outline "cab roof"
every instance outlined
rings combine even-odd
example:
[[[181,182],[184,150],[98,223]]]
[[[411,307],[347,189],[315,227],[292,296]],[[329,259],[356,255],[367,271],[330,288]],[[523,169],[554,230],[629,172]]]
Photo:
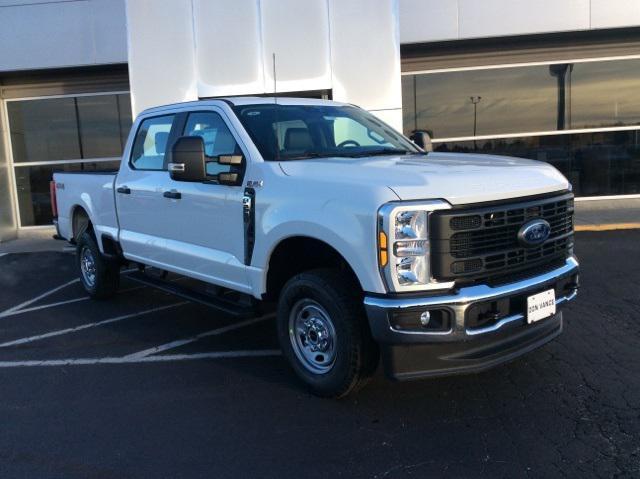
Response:
[[[349,104],[328,100],[309,98],[283,97],[255,96],[239,96],[237,97],[225,97],[199,100],[195,101],[175,103],[145,109],[141,114],[158,112],[179,107],[184,108],[220,105],[221,102],[234,106],[249,105],[272,104],[276,101],[281,105],[306,105],[345,106]]]

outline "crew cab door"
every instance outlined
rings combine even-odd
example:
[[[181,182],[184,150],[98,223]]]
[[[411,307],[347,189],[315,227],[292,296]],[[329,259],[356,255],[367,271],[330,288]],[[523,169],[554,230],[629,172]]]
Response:
[[[166,156],[170,138],[174,138],[178,115],[173,113],[145,117],[138,123],[136,133],[128,157],[124,158],[116,179],[115,190],[116,204],[119,226],[119,240],[126,258],[146,264],[159,266],[168,260],[166,248],[166,234],[173,226],[165,220],[162,209],[163,201],[163,191],[168,188],[169,175],[166,168]]]
[[[173,180],[168,176],[157,210],[162,213],[158,220],[170,226],[164,233],[166,241],[165,248],[168,254],[165,261],[172,264],[173,269],[193,277],[238,290],[250,292],[244,259],[243,187],[241,173],[237,186],[222,185],[216,182],[216,175],[221,172],[239,171],[245,168],[207,161],[207,180],[203,182],[189,182]],[[246,165],[246,155],[222,110],[212,107],[204,111],[193,111],[181,117],[180,126],[177,136],[198,136],[203,137],[206,157],[213,159],[221,155],[244,155]]]

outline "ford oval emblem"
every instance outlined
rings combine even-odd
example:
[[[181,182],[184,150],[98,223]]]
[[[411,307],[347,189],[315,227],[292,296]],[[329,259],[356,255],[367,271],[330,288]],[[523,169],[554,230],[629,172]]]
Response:
[[[533,247],[542,244],[549,238],[551,231],[551,227],[549,223],[543,219],[534,219],[524,224],[518,232],[518,240],[521,245],[527,247]]]

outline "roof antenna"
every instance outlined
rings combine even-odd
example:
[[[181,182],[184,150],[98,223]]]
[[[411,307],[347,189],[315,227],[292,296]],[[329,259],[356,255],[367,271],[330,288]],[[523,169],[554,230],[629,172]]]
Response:
[[[274,91],[274,103],[277,104],[277,98],[276,93],[277,87],[277,83],[276,62],[276,54],[272,53],[273,73],[273,77],[274,87],[273,85]]]
[[[275,52],[272,53],[273,71],[273,87],[274,91],[273,94],[275,109],[276,135],[276,160],[279,161],[280,159],[280,124],[278,120],[278,113],[277,90],[277,84],[276,61],[276,56]]]

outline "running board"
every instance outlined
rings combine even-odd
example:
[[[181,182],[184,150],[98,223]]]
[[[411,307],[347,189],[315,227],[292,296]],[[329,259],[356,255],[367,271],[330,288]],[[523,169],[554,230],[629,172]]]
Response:
[[[259,312],[254,305],[246,305],[220,297],[205,294],[169,281],[153,277],[141,272],[133,272],[124,276],[137,283],[157,289],[174,295],[196,303],[201,304],[229,315],[238,318],[248,318],[256,316]],[[254,299],[249,297],[252,301]]]

